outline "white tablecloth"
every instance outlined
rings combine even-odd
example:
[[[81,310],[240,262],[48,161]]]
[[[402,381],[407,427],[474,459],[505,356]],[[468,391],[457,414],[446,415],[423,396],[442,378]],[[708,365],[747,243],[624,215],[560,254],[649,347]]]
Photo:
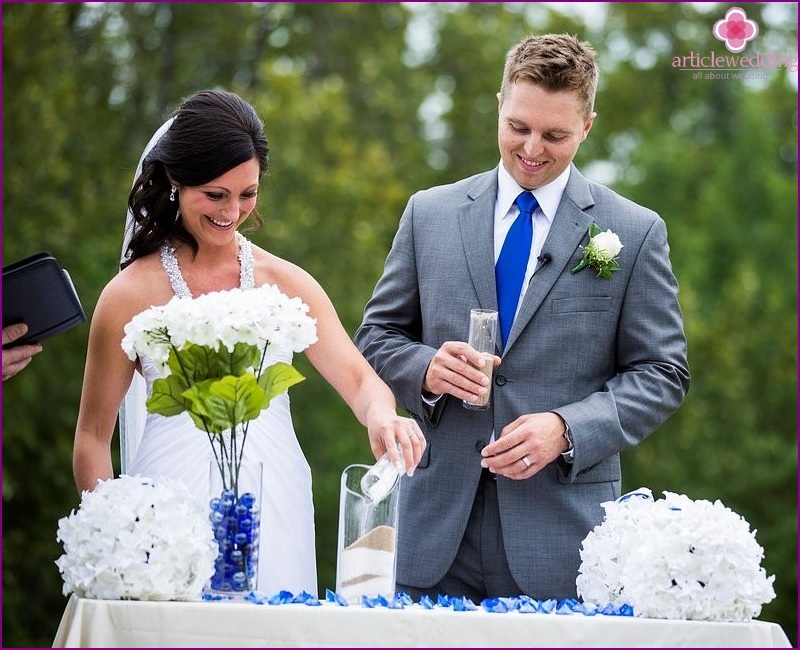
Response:
[[[315,607],[303,605],[259,605],[243,602],[174,602],[104,601],[80,599],[73,595],[69,601],[53,643],[54,647],[496,647],[726,647],[791,647],[783,630],[776,624],[758,621],[747,623],[724,623],[575,615],[463,612],[441,609],[425,610],[417,606],[400,610],[341,607],[328,603]]]

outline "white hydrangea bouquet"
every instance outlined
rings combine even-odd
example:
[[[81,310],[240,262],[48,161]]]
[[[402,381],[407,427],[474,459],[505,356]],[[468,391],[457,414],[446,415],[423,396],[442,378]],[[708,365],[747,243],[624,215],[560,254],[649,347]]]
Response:
[[[632,605],[636,616],[666,619],[717,621],[748,621],[760,614],[762,605],[774,599],[774,576],[768,577],[760,564],[764,554],[746,520],[718,501],[692,500],[685,495],[664,492],[665,499],[654,500],[649,489],[641,488],[612,502],[603,503],[606,519],[584,538],[580,553],[582,561],[576,583],[578,595],[586,602]]]
[[[276,360],[269,350],[300,352],[317,340],[315,320],[308,316],[308,306],[298,298],[290,298],[272,284],[249,290],[235,289],[204,294],[194,298],[174,298],[165,305],[152,307],[137,315],[126,325],[122,346],[129,358],[150,357],[163,375],[153,382],[151,394],[146,403],[148,411],[168,417],[188,413],[196,427],[207,435],[218,472],[220,489],[212,482],[209,514],[219,552],[210,584],[211,591],[244,592],[254,589],[257,583],[260,529],[260,463],[256,463],[255,475],[242,467],[249,423],[270,405],[270,400],[305,378],[289,363]]]
[[[298,298],[290,298],[272,284],[250,290],[235,289],[208,293],[194,298],[174,298],[165,305],[152,307],[135,316],[126,326],[122,347],[131,360],[143,355],[153,359],[164,375],[153,383],[152,393],[147,402],[148,411],[166,416],[187,412],[197,427],[207,433],[225,487],[235,490],[247,434],[247,424],[269,405],[271,399],[305,378],[290,364],[279,361],[264,367],[270,347],[288,348],[299,353],[316,341],[316,321],[307,315],[308,306]]]
[[[149,478],[123,476],[117,479],[100,481],[93,491],[85,491],[78,510],[59,520],[57,538],[63,545],[65,553],[55,561],[62,575],[64,596],[73,592],[80,597],[100,599],[195,600],[200,598],[204,586],[213,573],[217,547],[206,513],[191,497],[187,487],[181,482],[163,477],[155,482]]]

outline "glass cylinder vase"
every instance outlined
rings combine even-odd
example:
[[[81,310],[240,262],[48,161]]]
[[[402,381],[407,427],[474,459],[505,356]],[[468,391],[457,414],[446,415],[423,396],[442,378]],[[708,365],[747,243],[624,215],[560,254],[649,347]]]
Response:
[[[243,595],[257,588],[260,533],[260,517],[263,463],[242,463],[238,469],[223,464],[222,469],[215,460],[211,460],[209,466],[210,489],[209,516],[218,546],[218,553],[215,563],[215,572],[211,579],[208,591],[233,595]]]
[[[355,464],[347,467],[341,476],[336,587],[336,592],[350,603],[358,603],[363,595],[372,598],[379,596],[389,599],[393,598],[395,591],[396,549],[399,497],[401,481],[396,481],[387,493],[382,493],[376,501],[366,494],[362,488],[362,479],[371,468],[365,465]]]

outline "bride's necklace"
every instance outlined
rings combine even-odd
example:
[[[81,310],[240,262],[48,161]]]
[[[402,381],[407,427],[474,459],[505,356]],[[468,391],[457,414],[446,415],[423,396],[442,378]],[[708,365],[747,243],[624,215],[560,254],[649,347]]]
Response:
[[[175,295],[182,298],[186,297],[191,298],[192,294],[182,274],[173,248],[167,240],[161,246],[160,250],[162,265],[169,278],[171,286]],[[239,248],[238,257],[240,268],[240,288],[244,290],[253,289],[255,285],[254,276],[254,261],[251,243],[237,231],[236,236]]]

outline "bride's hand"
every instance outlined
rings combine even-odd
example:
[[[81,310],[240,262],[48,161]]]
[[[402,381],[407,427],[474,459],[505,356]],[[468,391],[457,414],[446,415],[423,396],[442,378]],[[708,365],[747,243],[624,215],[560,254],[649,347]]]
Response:
[[[377,461],[387,450],[390,460],[396,464],[401,460],[397,448],[398,444],[402,450],[405,470],[410,477],[419,462],[426,445],[426,440],[416,421],[411,418],[399,416],[394,410],[384,406],[377,405],[370,410],[367,424],[370,446]]]

